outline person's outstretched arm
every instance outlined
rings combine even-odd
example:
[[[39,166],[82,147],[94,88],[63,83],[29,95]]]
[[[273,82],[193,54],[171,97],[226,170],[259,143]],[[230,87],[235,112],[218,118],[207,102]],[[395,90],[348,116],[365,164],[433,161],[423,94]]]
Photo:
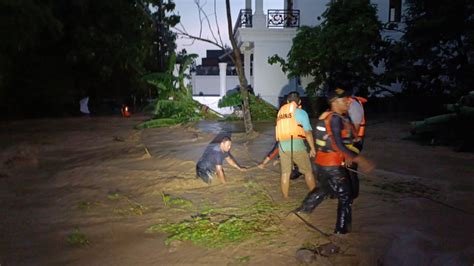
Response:
[[[226,183],[226,182],[224,173],[222,165],[216,165],[216,174],[219,179],[223,185],[224,184]]]
[[[233,158],[232,156],[229,156],[225,158],[228,163],[235,168],[241,171],[245,171],[246,169],[245,167],[241,167]]]

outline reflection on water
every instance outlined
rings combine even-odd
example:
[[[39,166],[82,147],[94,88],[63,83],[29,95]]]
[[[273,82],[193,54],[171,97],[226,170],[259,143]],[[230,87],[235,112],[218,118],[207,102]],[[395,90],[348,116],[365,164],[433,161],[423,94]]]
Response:
[[[245,133],[245,127],[243,122],[239,121],[208,121],[204,120],[199,122],[195,125],[195,128],[203,132],[212,134],[227,133]]]
[[[205,120],[198,122],[195,126],[195,128],[203,132],[212,134],[233,133],[245,133],[245,127],[243,121],[206,121]],[[254,130],[258,132],[264,133],[273,133],[274,127],[274,122],[259,122],[254,124]]]

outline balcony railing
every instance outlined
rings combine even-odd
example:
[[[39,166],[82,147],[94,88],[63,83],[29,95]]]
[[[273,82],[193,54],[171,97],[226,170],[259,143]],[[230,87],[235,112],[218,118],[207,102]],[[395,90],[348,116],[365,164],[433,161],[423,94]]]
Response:
[[[267,28],[291,28],[300,26],[300,10],[273,9],[267,9]],[[251,9],[241,9],[237,18],[236,22],[234,26],[234,32],[235,34],[238,28],[252,28],[252,17],[253,17]]]
[[[267,13],[267,27],[270,28],[278,28],[295,27],[299,27],[300,25],[300,10],[296,10],[276,9],[269,9]]]
[[[252,10],[250,9],[241,9],[238,16],[236,23],[234,27],[234,34],[238,28],[251,28],[252,26]]]

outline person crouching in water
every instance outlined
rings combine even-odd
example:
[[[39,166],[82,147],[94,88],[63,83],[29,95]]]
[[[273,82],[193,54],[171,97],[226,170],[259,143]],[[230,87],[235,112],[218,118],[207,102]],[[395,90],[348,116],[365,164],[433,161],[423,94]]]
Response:
[[[223,137],[220,143],[212,143],[208,146],[196,165],[196,175],[200,178],[205,182],[211,184],[215,174],[224,185],[226,183],[224,171],[222,166],[224,159],[232,166],[241,171],[246,171],[246,167],[241,167],[234,159],[230,153],[232,143],[230,137]]]
[[[327,95],[327,99],[330,105],[330,110],[322,114],[319,118],[316,129],[316,142],[317,150],[315,164],[316,162],[318,178],[320,186],[308,194],[300,207],[294,211],[310,213],[325,199],[331,196],[338,197],[338,202],[337,217],[335,229],[335,234],[344,234],[350,231],[352,218],[351,208],[352,200],[352,196],[348,171],[343,164],[357,163],[362,171],[367,172],[373,169],[373,165],[363,157],[351,150],[346,146],[348,141],[352,141],[353,137],[353,127],[350,121],[346,115],[349,107],[351,93],[339,87],[329,91]]]
[[[310,191],[316,187],[312,169],[310,158],[315,156],[315,149],[311,126],[308,115],[305,110],[298,108],[301,102],[298,92],[290,92],[287,97],[287,104],[283,105],[280,109],[277,116],[276,129],[275,133],[277,142],[279,140],[279,151],[281,170],[281,189],[284,199],[288,199],[290,175],[292,171],[293,164],[297,165],[301,173],[305,175],[305,181]],[[306,139],[310,147],[310,151],[309,156],[303,139]]]

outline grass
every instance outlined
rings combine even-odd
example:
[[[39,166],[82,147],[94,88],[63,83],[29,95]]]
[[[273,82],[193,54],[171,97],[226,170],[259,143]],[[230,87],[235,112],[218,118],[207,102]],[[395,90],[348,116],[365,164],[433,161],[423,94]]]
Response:
[[[250,260],[251,256],[238,256],[237,258],[236,256],[236,261],[239,263],[243,263],[241,264],[248,263]]]
[[[152,233],[164,232],[170,234],[164,242],[168,245],[174,240],[183,241],[188,240],[199,246],[210,247],[221,247],[255,237],[268,235],[279,232],[277,224],[278,214],[280,208],[274,204],[273,200],[265,190],[253,182],[249,182],[244,187],[244,193],[240,194],[241,199],[238,199],[242,206],[233,208],[207,208],[191,216],[191,219],[187,219],[174,223],[159,224],[151,225],[145,232]],[[172,200],[170,196],[162,193],[165,204],[171,204]],[[226,213],[231,209],[233,213]]]
[[[156,128],[159,127],[166,127],[176,125],[181,123],[178,119],[168,118],[158,118],[148,121],[144,122],[136,126],[137,129]]]
[[[89,210],[95,206],[97,206],[101,205],[101,203],[100,201],[92,202],[86,201],[82,201],[77,204],[77,208],[84,211],[88,211]]]
[[[124,195],[122,195],[118,192],[109,192],[107,196],[108,199],[112,201],[125,200],[127,204],[126,205],[125,207],[119,208],[114,209],[114,212],[118,214],[126,216],[131,215],[139,216],[143,215],[146,210],[148,210],[149,209],[145,206],[136,201],[131,199],[128,197]]]
[[[108,192],[107,199],[112,200],[117,200],[121,198],[121,195],[117,192],[110,192],[109,194]]]
[[[163,201],[166,206],[172,207],[176,207],[188,209],[192,208],[194,206],[192,202],[188,200],[178,197],[173,197],[170,195],[163,192],[161,192],[161,196]]]
[[[88,245],[89,243],[89,241],[85,235],[77,228],[74,228],[72,232],[67,235],[67,242],[72,246],[80,247],[81,246]]]

